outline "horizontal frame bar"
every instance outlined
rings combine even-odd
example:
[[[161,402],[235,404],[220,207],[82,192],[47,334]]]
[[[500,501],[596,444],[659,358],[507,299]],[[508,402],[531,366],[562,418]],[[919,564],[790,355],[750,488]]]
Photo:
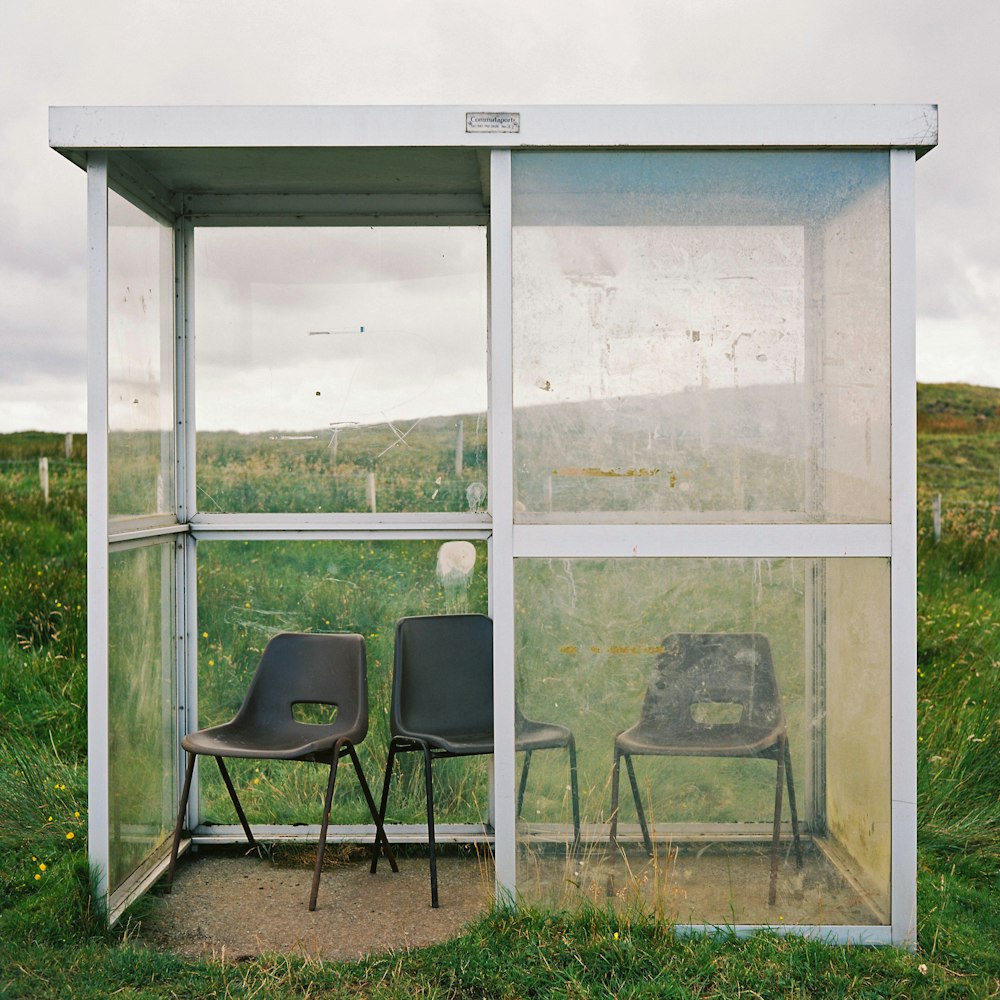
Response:
[[[734,935],[738,938],[745,938],[763,931],[783,936],[791,935],[830,944],[845,945],[893,946],[890,926],[870,925],[746,924],[723,925],[699,924],[676,924],[672,928],[678,935],[707,934]]]
[[[189,523],[190,532],[199,540],[237,539],[272,540],[287,538],[312,539],[337,538],[350,540],[365,539],[459,539],[476,540],[490,538],[493,529],[489,515],[463,515],[389,514],[385,515],[355,514],[335,515],[293,514],[204,515],[199,513]]]
[[[890,525],[833,525],[796,524],[724,525],[716,524],[644,525],[600,525],[558,526],[520,525],[514,527],[514,557],[530,558],[722,557],[726,558],[841,557],[892,556],[892,538]]]
[[[49,111],[49,144],[75,160],[74,151],[171,148],[380,147],[441,147],[622,146],[667,148],[880,147],[914,148],[922,153],[937,144],[937,109],[935,105],[692,105],[597,106],[477,105],[461,106],[338,106],[52,107]],[[494,113],[506,120],[492,132],[468,125],[468,114]]]
[[[109,894],[107,902],[108,911],[107,916],[109,926],[113,926],[129,907],[149,890],[169,868],[170,860],[170,840],[168,837],[154,853],[149,856],[142,865]],[[182,846],[186,848],[189,842],[185,842]]]
[[[252,825],[255,839],[284,843],[318,843],[320,825]],[[480,824],[435,824],[435,840],[439,843],[491,843],[494,835]],[[240,825],[209,825],[201,824],[190,834],[191,842],[198,845],[246,843],[246,835]],[[329,843],[359,843],[374,842],[375,824],[347,825],[330,824],[326,838]],[[391,843],[427,843],[427,824],[385,824],[385,830]]]
[[[170,536],[189,533],[189,524],[175,522],[167,525],[144,527],[140,527],[130,530],[109,533],[108,542],[110,550],[115,550],[125,547],[134,547],[134,543],[169,538]]]

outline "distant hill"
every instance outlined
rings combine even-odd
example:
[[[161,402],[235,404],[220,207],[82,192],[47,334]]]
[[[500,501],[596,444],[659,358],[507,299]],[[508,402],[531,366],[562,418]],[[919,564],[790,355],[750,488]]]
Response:
[[[940,492],[948,509],[957,504],[990,505],[998,503],[998,484],[1000,474],[1000,388],[954,383],[919,384],[917,388],[918,434],[918,492],[924,499]]]
[[[1000,433],[1000,388],[980,386],[961,383],[917,383],[917,396],[918,432],[925,433],[966,434],[987,432]]]

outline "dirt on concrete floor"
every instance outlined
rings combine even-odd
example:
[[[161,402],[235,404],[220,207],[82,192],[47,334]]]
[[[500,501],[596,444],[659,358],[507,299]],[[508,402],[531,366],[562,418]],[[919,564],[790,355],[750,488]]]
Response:
[[[440,907],[431,909],[427,848],[414,845],[397,850],[400,871],[394,874],[385,858],[372,876],[368,849],[330,845],[314,912],[308,910],[315,849],[283,845],[262,858],[238,848],[204,848],[180,864],[171,895],[154,895],[135,937],[149,945],[186,955],[235,960],[270,953],[297,954],[314,959],[355,960],[370,954],[418,948],[455,938],[470,923],[488,910],[493,900],[494,872],[488,848],[442,844],[438,859]],[[548,850],[524,851],[519,862],[519,882],[526,900],[564,910],[588,901],[591,905],[636,906],[678,923],[815,925],[840,924],[860,926],[885,922],[875,900],[832,863],[823,852],[807,845],[801,869],[787,851],[780,864],[775,905],[768,904],[769,846],[712,844],[674,849],[651,860],[639,846],[612,853],[602,843],[571,857]]]
[[[269,858],[227,849],[202,850],[180,862],[171,893],[155,895],[149,902],[150,912],[143,917],[135,937],[150,946],[188,956],[235,960],[273,952],[330,960],[357,960],[369,954],[417,948],[452,939],[490,907],[495,881],[491,862],[469,850],[444,850],[438,860],[439,908],[431,908],[429,870],[426,856],[400,856],[398,874],[382,859],[374,876],[369,871],[370,857],[364,850],[329,847],[320,885],[316,911],[308,911],[314,856],[312,850],[285,849]]]

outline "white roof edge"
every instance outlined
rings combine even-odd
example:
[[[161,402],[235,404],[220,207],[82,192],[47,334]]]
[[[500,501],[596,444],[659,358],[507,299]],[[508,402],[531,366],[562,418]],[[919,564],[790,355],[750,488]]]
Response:
[[[773,148],[778,147],[855,147],[912,148],[925,152],[938,143],[937,105],[678,105],[582,106],[493,105],[475,104],[444,106],[242,106],[50,107],[49,112],[49,145],[69,155],[72,151],[156,148],[280,148],[342,146],[365,147],[504,147],[588,146]],[[506,127],[488,131],[467,131],[467,113],[516,116],[518,131],[512,131],[513,117],[503,120]]]

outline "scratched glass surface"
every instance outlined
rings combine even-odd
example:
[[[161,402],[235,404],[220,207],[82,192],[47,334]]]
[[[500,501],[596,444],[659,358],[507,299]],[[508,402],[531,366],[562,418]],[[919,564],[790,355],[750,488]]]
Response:
[[[573,852],[572,787],[564,748],[532,752],[518,823],[518,890],[526,899],[561,905],[586,903],[648,906],[681,923],[883,924],[888,920],[891,834],[889,567],[885,559],[516,559],[516,688],[521,718],[567,727],[576,741],[581,847]],[[777,773],[777,759],[738,756],[783,717],[800,834],[802,867],[795,862],[788,777],[782,783],[781,822],[774,904],[768,904]],[[610,841],[616,738],[639,724],[644,732],[630,744],[635,793],[625,759],[620,760],[616,841]],[[649,831],[652,858],[644,845],[636,795]],[[727,744],[733,755],[696,754],[717,744]]]
[[[347,228],[199,228],[195,241],[196,403],[197,411],[197,506],[202,512],[482,512],[487,502],[486,414],[487,380],[486,237],[482,227]]]
[[[112,517],[172,513],[175,507],[174,337],[173,234],[171,228],[153,220],[116,193],[109,191],[108,252],[108,411],[109,511]]]
[[[279,632],[347,632],[363,634],[366,646],[369,717],[368,733],[358,752],[365,773],[377,797],[386,763],[396,620],[404,616],[487,611],[488,554],[486,542],[448,541],[200,541],[198,545],[198,725],[207,726],[226,722],[238,709],[267,641]],[[322,768],[277,762],[231,761],[230,769],[237,786],[250,792],[243,803],[251,822],[317,824],[328,776]],[[473,757],[447,762],[436,775],[435,812],[440,822],[479,823],[489,812],[489,758]],[[418,760],[401,760],[387,815],[390,823],[417,823],[426,818],[422,773]],[[201,769],[200,817],[205,823],[236,824],[233,807],[216,767]],[[369,824],[372,820],[354,776],[338,779],[333,818],[335,825]]]
[[[178,781],[173,611],[175,587],[173,564],[174,540],[113,553],[109,556],[109,584],[108,699],[110,859],[108,875],[112,892],[116,889],[167,840],[174,822]]]
[[[516,507],[520,521],[885,522],[889,514],[889,309],[887,156],[877,153],[524,153],[514,155],[513,301]]]

